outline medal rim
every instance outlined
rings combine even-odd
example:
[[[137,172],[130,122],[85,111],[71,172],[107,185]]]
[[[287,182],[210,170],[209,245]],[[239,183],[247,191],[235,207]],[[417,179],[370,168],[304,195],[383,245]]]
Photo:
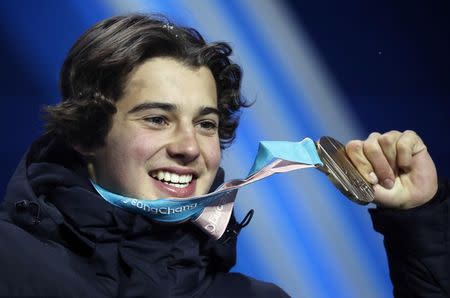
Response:
[[[329,179],[347,198],[356,203],[363,205],[367,205],[374,200],[374,196],[373,189],[370,183],[366,181],[353,164],[352,164],[345,151],[345,146],[334,138],[327,136],[323,136],[317,141],[316,145],[318,154],[324,165],[323,168],[318,168],[326,174]],[[342,168],[346,168],[348,173],[349,166],[353,174],[353,178],[358,180],[358,182],[365,186],[366,191],[348,181],[343,181],[339,177],[338,171],[345,172]],[[333,155],[327,147],[331,145],[338,145],[332,150],[340,151],[343,153],[341,157],[345,158],[348,163],[344,164],[337,158],[333,158]],[[331,158],[333,162],[327,160]]]

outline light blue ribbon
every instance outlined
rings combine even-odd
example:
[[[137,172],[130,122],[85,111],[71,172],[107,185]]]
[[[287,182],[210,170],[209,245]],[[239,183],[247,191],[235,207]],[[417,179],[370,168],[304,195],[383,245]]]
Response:
[[[179,223],[188,220],[195,220],[201,213],[205,207],[213,205],[220,201],[220,199],[234,191],[237,187],[230,189],[221,189],[225,183],[219,186],[218,190],[204,195],[186,198],[164,198],[153,200],[147,200],[128,197],[113,193],[103,188],[91,180],[92,184],[101,197],[110,203],[114,205],[129,211],[147,216],[156,221],[161,222]],[[257,154],[252,167],[247,178],[256,174],[276,160],[288,161],[294,163],[317,166],[318,165],[322,166],[322,162],[319,157],[314,143],[310,138],[306,138],[299,142],[273,141],[264,141],[260,142]]]
[[[275,141],[261,141],[259,144],[258,151],[252,167],[249,172],[249,176],[255,174],[274,160],[277,159],[298,163],[314,165],[323,165],[318,155],[314,141],[308,138],[306,138],[299,142]]]

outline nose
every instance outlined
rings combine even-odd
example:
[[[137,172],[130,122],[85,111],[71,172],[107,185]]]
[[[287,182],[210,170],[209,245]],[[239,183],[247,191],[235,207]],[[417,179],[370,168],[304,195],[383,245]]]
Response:
[[[167,149],[168,153],[170,157],[177,160],[183,164],[188,164],[192,162],[197,159],[200,154],[200,149],[194,127],[190,128],[180,129],[174,136],[173,140],[168,144]]]

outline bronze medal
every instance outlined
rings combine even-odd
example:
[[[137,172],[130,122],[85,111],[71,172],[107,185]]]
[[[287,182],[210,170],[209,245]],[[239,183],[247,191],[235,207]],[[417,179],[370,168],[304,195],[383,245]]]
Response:
[[[318,153],[324,165],[324,168],[319,167],[322,171],[326,173],[329,178],[332,182],[346,197],[355,202],[362,205],[366,205],[374,200],[374,192],[372,186],[368,183],[351,162],[347,155],[343,144],[331,137],[321,137],[316,144]]]

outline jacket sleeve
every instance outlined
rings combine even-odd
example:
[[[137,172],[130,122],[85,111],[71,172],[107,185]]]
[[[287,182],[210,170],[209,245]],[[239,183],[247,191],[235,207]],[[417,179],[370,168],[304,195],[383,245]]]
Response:
[[[434,198],[426,204],[409,210],[397,210],[377,208],[369,210],[373,221],[374,229],[384,235],[384,245],[386,250],[390,272],[390,277],[393,283],[395,297],[450,297],[450,266],[449,227],[450,181],[440,179],[438,191]]]

